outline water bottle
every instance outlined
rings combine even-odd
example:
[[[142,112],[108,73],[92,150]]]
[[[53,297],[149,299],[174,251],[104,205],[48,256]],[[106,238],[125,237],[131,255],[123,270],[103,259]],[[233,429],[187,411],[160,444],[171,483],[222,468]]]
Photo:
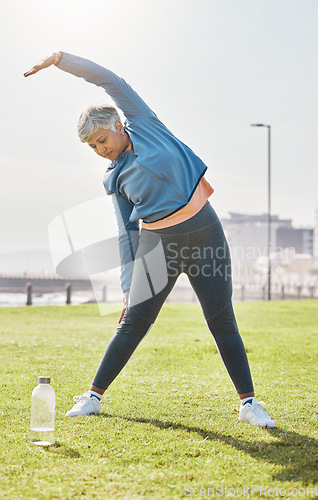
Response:
[[[54,443],[54,429],[55,407],[55,394],[54,390],[50,385],[50,377],[39,377],[38,381],[39,385],[33,390],[31,400],[31,423],[30,442],[38,445],[47,446]]]

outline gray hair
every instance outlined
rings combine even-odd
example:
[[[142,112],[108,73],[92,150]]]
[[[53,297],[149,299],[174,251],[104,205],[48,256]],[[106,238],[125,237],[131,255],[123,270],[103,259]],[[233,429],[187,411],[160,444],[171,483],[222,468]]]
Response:
[[[78,131],[78,135],[82,143],[87,142],[94,133],[100,128],[109,129],[116,132],[115,125],[117,121],[121,121],[119,115],[116,109],[112,106],[105,104],[100,104],[98,105],[93,105],[88,108],[82,112],[79,118],[77,130]]]

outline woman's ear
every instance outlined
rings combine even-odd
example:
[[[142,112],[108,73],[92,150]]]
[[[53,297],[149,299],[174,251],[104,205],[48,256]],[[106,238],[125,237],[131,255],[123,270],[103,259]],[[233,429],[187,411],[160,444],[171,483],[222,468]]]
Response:
[[[115,124],[115,127],[118,133],[121,133],[119,134],[124,135],[125,131],[124,132],[124,128],[121,122],[117,120]]]

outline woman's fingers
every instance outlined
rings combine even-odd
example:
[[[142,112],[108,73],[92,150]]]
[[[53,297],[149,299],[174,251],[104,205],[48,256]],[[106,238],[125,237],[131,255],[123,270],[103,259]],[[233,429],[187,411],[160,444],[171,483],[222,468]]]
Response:
[[[121,313],[120,319],[119,319],[118,323],[120,324],[125,313],[127,308],[125,307],[124,307]]]
[[[24,74],[25,77],[27,77],[34,74],[38,72],[40,68],[38,66],[34,66],[33,68],[25,73]]]
[[[43,59],[40,63],[36,65],[30,70],[25,73],[24,74],[25,77],[27,77],[36,73],[41,70],[46,68],[54,64],[55,63],[55,59],[56,55],[55,53]]]
[[[128,306],[129,296],[129,291],[125,291],[123,295],[123,304],[124,304],[119,321],[117,322],[120,324],[124,315],[126,311]]]

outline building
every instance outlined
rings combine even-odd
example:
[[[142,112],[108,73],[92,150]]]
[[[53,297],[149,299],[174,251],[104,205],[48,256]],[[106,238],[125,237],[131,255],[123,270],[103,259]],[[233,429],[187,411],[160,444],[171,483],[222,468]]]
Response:
[[[255,215],[236,213],[229,213],[230,217],[221,220],[230,246],[234,271],[237,276],[265,276],[268,268],[268,214]],[[305,259],[306,263],[306,272],[313,268],[314,251],[318,270],[318,231],[311,228],[294,228],[291,219],[281,219],[276,215],[271,215],[271,261],[285,272],[289,269],[296,273],[299,267],[299,273],[304,272],[304,266],[299,264]],[[316,211],[317,223],[318,228],[318,210]]]
[[[307,229],[299,229],[291,227],[286,227],[282,226],[277,229],[277,246],[280,248],[294,248],[296,254],[307,254],[314,255],[314,229],[309,228]]]
[[[230,246],[233,261],[239,261],[244,264],[253,264],[260,258],[267,257],[268,247],[268,218],[267,214],[253,215],[230,212],[230,217],[222,220],[223,226]],[[277,235],[279,228],[293,229],[291,219],[281,219],[276,215],[271,215],[271,251],[275,252],[278,246]]]

